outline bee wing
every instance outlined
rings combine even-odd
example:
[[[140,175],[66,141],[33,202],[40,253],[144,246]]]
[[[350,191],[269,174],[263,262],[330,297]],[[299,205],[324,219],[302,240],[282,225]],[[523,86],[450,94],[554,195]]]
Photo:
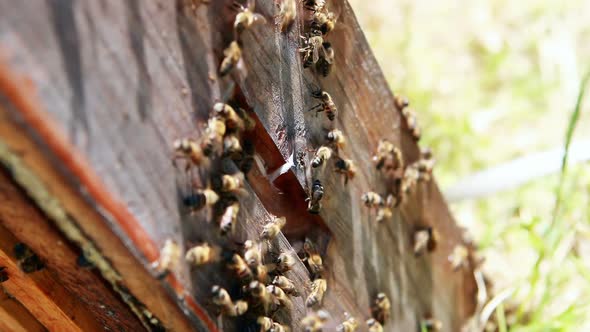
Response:
[[[313,63],[315,63],[319,61],[319,52],[318,47],[313,47],[312,57]]]
[[[333,60],[333,54],[327,50],[326,49],[323,45],[321,47],[323,55],[323,58],[327,63],[332,64]]]
[[[256,13],[254,13],[253,16],[253,24],[266,24],[267,20],[266,19],[263,15]]]

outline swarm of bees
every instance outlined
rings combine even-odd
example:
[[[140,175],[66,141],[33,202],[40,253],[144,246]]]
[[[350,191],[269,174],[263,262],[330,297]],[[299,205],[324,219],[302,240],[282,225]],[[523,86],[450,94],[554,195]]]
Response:
[[[277,251],[273,244],[287,222],[286,217],[274,217],[260,229],[259,238],[251,238],[232,246],[222,246],[202,241],[185,251],[184,258],[191,267],[199,269],[205,265],[221,263],[235,278],[240,287],[222,287],[216,284],[211,288],[210,301],[222,317],[242,317],[255,323],[260,331],[288,331],[290,327],[275,313],[292,310],[292,297],[304,296],[308,313],[300,322],[305,332],[321,331],[332,317],[322,308],[328,285],[322,257],[312,240],[306,238],[299,256],[309,272],[310,284],[303,288],[287,277],[297,261],[295,253]],[[230,159],[238,165],[240,172],[213,174],[205,188],[194,188],[191,179],[191,193],[182,200],[192,213],[208,208],[214,211],[221,239],[232,238],[239,220],[241,198],[245,191],[246,175],[254,163],[253,143],[244,139],[244,133],[252,130],[256,123],[243,108],[230,101],[214,103],[203,135],[200,139],[182,138],[173,142],[173,164],[184,161],[184,170],[188,173],[221,159]],[[373,160],[375,169],[389,181],[385,192],[366,191],[361,197],[362,204],[376,213],[376,222],[381,223],[392,218],[395,210],[419,183],[431,181],[435,161],[429,149],[423,149],[417,161],[407,164],[400,148],[387,139],[381,139],[378,144]],[[309,214],[319,214],[325,194],[323,185],[317,174],[329,167],[342,176],[344,184],[355,178],[358,170],[354,161],[343,156],[346,145],[346,138],[341,130],[333,127],[339,111],[335,101],[327,91],[317,87],[309,93],[317,104],[308,110],[327,118],[323,139],[309,163],[312,174],[307,200]],[[326,78],[333,70],[335,53],[331,43],[326,40],[336,26],[337,15],[329,10],[325,0],[300,0],[311,18],[306,26],[299,52],[302,58],[302,66]],[[255,0],[246,0],[245,4],[236,4],[237,11],[233,26],[234,38],[223,52],[224,56],[219,67],[219,76],[225,76],[242,67],[242,35],[257,25],[266,24],[266,18],[255,10]],[[182,256],[183,248],[173,240],[166,240],[160,254],[160,258],[152,264],[157,277],[162,278],[175,269]],[[386,294],[380,291],[375,297],[371,307],[371,317],[365,321],[369,332],[381,332],[389,319],[391,304]],[[431,226],[414,229],[411,241],[415,255],[419,256],[435,250],[438,237],[436,230]],[[415,113],[410,109],[407,98],[395,95],[394,104],[402,116],[403,125],[416,142],[420,139],[421,133]],[[279,4],[280,30],[285,33],[289,31],[297,17],[297,0],[281,0]],[[448,258],[451,266],[455,271],[468,265],[469,251],[459,244]],[[359,320],[344,313],[345,319],[331,322],[330,328],[342,332],[351,332],[359,330]],[[430,331],[440,330],[440,322],[429,318],[421,323]]]

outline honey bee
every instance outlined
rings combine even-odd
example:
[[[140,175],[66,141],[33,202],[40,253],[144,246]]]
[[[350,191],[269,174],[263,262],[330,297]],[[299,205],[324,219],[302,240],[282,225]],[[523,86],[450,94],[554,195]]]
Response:
[[[230,316],[236,316],[243,315],[247,311],[248,307],[247,302],[240,300],[236,301],[236,303],[233,302],[228,292],[224,289],[217,285],[214,285],[211,290],[212,298],[212,302],[220,308],[223,314]]]
[[[314,157],[311,162],[311,167],[316,168],[324,164],[330,158],[332,154],[332,150],[329,147],[325,146],[321,146],[317,151]]]
[[[388,298],[385,293],[381,292],[377,294],[374,304],[372,308],[373,317],[381,324],[385,324],[389,317],[391,306],[390,300]]]
[[[225,211],[221,217],[219,226],[221,235],[233,234],[235,227],[240,206],[237,201],[227,207],[226,207]]]
[[[292,255],[290,254],[285,253],[281,253],[276,260],[276,270],[280,272],[280,273],[284,273],[291,270],[293,266],[295,263],[295,261]]]
[[[256,280],[250,282],[248,289],[250,293],[254,299],[263,305],[264,311],[267,314],[269,307],[271,303],[271,299],[270,294],[262,283]]]
[[[230,316],[240,316],[246,313],[248,309],[248,304],[247,302],[242,300],[239,300],[235,302],[232,312],[231,311]]]
[[[316,248],[310,240],[307,237],[303,246],[305,256],[303,260],[306,264],[309,270],[313,279],[320,274],[323,270],[323,261],[321,256],[318,252]]]
[[[270,331],[273,332],[285,332],[290,330],[286,327],[276,322],[273,322],[272,327]]]
[[[345,179],[345,184],[347,184],[348,180],[354,178],[355,174],[356,176],[357,169],[353,161],[349,159],[340,159],[336,162],[335,167],[336,167],[335,171],[343,175]]]
[[[415,231],[413,235],[414,251],[415,256],[420,256],[426,252],[431,252],[435,250],[437,243],[437,234],[435,230],[431,227],[424,228],[420,228]]]
[[[330,54],[327,54],[326,46],[331,48],[331,44],[325,42],[320,32],[316,32],[312,31],[312,33],[305,36],[301,36],[304,45],[298,50],[302,55],[303,67],[306,68],[312,67],[313,65],[317,64],[321,57],[325,58],[330,56]]]
[[[203,243],[203,244],[195,246],[186,251],[185,259],[190,265],[195,266],[199,266],[213,262],[217,260],[219,252],[216,248],[212,247],[207,243]]]
[[[260,332],[270,332],[273,326],[274,321],[271,318],[263,316],[259,316],[257,319],[257,322],[260,327]]]
[[[251,268],[255,268],[261,264],[262,260],[262,255],[260,246],[255,242],[251,240],[244,241],[244,258],[247,264]]]
[[[287,32],[293,24],[295,20],[297,12],[296,4],[296,0],[282,0],[280,7],[280,14],[278,14],[282,17],[281,28],[281,32]]]
[[[401,184],[401,194],[404,195],[409,194],[414,187],[415,187],[417,183],[420,178],[420,172],[419,172],[417,167],[414,167],[414,165],[409,165],[404,172],[403,178]]]
[[[402,110],[409,106],[409,101],[406,97],[399,95],[395,95],[394,98],[394,104],[397,110],[400,111],[404,111]]]
[[[211,155],[215,149],[215,147],[221,145],[223,141],[223,138],[226,132],[226,126],[224,121],[217,117],[211,117],[208,121],[207,127],[205,133],[205,138],[203,144],[204,144],[203,148],[206,155]]]
[[[160,256],[158,260],[152,263],[152,267],[156,270],[158,279],[161,279],[167,276],[171,271],[175,269],[178,264],[180,260],[181,254],[181,249],[176,242],[170,239],[167,239],[164,244],[160,252]]]
[[[385,220],[389,219],[393,217],[393,213],[392,209],[388,206],[384,206],[379,208],[377,213],[376,220],[379,223]],[[394,197],[392,196],[390,195],[390,197]]]
[[[361,196],[361,199],[365,206],[369,208],[376,208],[384,205],[385,204],[385,200],[378,194],[374,192],[370,191],[365,193]]]
[[[366,324],[367,324],[369,328],[368,332],[383,332],[383,327],[378,321],[373,318],[366,320]]]
[[[325,36],[334,29],[336,22],[336,15],[332,12],[325,10],[318,11],[314,11],[312,21],[310,26],[312,30],[318,31]]]
[[[390,142],[384,139],[378,143],[377,154],[373,158],[377,170],[381,170],[384,167],[386,171],[391,170],[403,169],[404,165],[403,156],[400,149],[396,147]]]
[[[184,205],[191,209],[193,211],[197,211],[201,209],[206,206],[213,206],[219,199],[218,194],[214,191],[210,189],[205,189],[201,190],[198,190],[194,193],[184,198],[183,201]]]
[[[433,318],[426,318],[428,319],[423,319],[420,324],[423,331],[432,332],[434,332],[441,331],[443,325],[441,321]]]
[[[337,108],[330,95],[326,92],[319,89],[312,92],[312,97],[317,98],[315,99],[320,99],[320,103],[309,110],[311,111],[315,110],[317,114],[318,113],[325,111],[327,116],[330,121],[334,121],[337,113]]]
[[[312,307],[316,305],[321,305],[325,293],[327,289],[327,283],[325,279],[319,278],[312,281],[311,292],[306,300],[306,307]]]
[[[271,240],[275,238],[284,226],[286,223],[286,218],[284,217],[274,217],[274,219],[270,222],[265,225],[260,235],[261,238],[267,240]]]
[[[306,9],[313,11],[319,11],[323,9],[324,9],[326,0],[303,0],[303,4]]]
[[[325,323],[330,319],[329,313],[324,310],[320,310],[316,312],[311,312],[306,315],[300,322],[305,332],[321,332]]]
[[[244,178],[243,173],[237,173],[233,175],[225,174],[220,177],[215,178],[213,183],[214,189],[218,189],[220,192],[229,193],[240,193],[244,191]]]
[[[448,257],[449,262],[450,262],[453,269],[455,271],[459,270],[461,268],[466,268],[468,265],[468,257],[469,253],[467,248],[463,245],[460,244],[455,246],[452,253]]]
[[[412,110],[408,108],[404,108],[402,111],[402,114],[405,120],[407,126],[412,136],[415,141],[419,141],[421,136],[421,130],[418,125],[417,119],[415,114]]]
[[[311,196],[306,199],[309,203],[308,204],[308,212],[312,214],[318,214],[322,206],[321,204],[321,200],[324,194],[324,188],[319,179],[315,179],[311,189]]]
[[[191,167],[200,165],[208,157],[200,143],[192,139],[188,138],[174,140],[173,144],[174,154],[172,161],[174,166],[176,167],[176,161],[179,159],[183,159],[187,161],[185,168],[186,171],[190,170]]]
[[[246,29],[250,28],[256,24],[262,24],[266,23],[266,19],[260,14],[254,12],[255,8],[255,0],[248,0],[246,6],[240,5],[242,4],[237,4],[239,8],[239,12],[236,16],[234,23],[234,30],[236,35],[236,39],[238,39],[242,32]]]
[[[322,42],[323,51],[316,63],[316,71],[322,75],[323,77],[327,77],[331,72],[335,59],[335,53],[333,48],[330,42]]]
[[[242,147],[240,141],[237,136],[233,135],[228,135],[224,137],[223,145],[223,149],[224,155],[229,156],[233,156],[240,155],[242,151]]]
[[[432,156],[432,151],[428,148],[421,148],[421,158],[416,162],[416,166],[419,172],[419,176],[418,181],[430,181],[432,177],[432,172],[435,164],[435,160]]]
[[[299,292],[297,290],[295,285],[291,280],[286,277],[281,275],[276,275],[272,281],[272,284],[277,286],[278,287],[279,287],[287,294],[295,296],[299,296]]]
[[[242,58],[242,50],[240,44],[236,41],[232,41],[228,47],[224,51],[224,58],[220,66],[219,71],[221,77],[226,75],[233,69],[237,66],[239,66],[239,63]]]
[[[340,130],[336,129],[334,129],[326,134],[326,140],[331,144],[333,144],[336,149],[340,149],[344,148],[346,144],[346,140],[343,134]]]
[[[283,290],[279,287],[275,285],[268,285],[266,288],[268,293],[272,295],[279,303],[282,306],[288,309],[292,308],[292,303],[291,301]]]
[[[248,266],[243,258],[239,254],[235,253],[231,259],[231,263],[227,266],[236,273],[238,277],[238,279],[244,282],[248,282],[252,281],[253,275],[251,270]]]
[[[336,327],[337,332],[353,332],[357,331],[358,327],[358,324],[357,320],[353,317],[348,317],[346,320]],[[347,313],[346,316],[348,316]]]
[[[243,120],[238,114],[234,108],[227,104],[221,102],[217,102],[214,106],[213,109],[215,116],[216,116],[224,120],[227,128],[231,130],[241,131],[244,129],[245,125]]]

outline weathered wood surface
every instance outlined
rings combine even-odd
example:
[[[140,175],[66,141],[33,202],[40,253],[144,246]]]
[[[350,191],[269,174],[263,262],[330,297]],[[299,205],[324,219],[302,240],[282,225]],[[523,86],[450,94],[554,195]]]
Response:
[[[337,321],[342,319],[345,310],[360,320],[368,318],[371,298],[382,290],[392,299],[392,319],[386,330],[410,331],[416,329],[420,319],[428,313],[443,321],[445,331],[456,331],[474,307],[474,285],[470,271],[453,273],[446,258],[461,239],[461,231],[457,228],[434,182],[421,186],[388,224],[376,225],[373,215],[360,205],[360,195],[367,190],[383,191],[384,185],[369,160],[380,138],[387,138],[402,147],[406,160],[416,160],[418,147],[404,131],[390,91],[347,3],[333,5],[340,14],[336,30],[329,35],[337,55],[333,74],[322,80],[302,68],[298,52],[301,21],[285,36],[274,23],[278,8],[273,1],[257,1],[257,8],[271,23],[244,33],[244,58],[248,76],[238,73],[222,80],[216,73],[224,47],[230,42],[233,13],[226,1],[215,1],[194,11],[183,1],[5,1],[0,1],[0,48],[10,70],[30,79],[33,90],[26,91],[56,123],[49,132],[60,132],[88,164],[114,200],[127,209],[142,229],[130,230],[116,215],[106,220],[125,245],[147,269],[167,237],[186,245],[201,240],[221,241],[204,214],[189,217],[179,202],[179,196],[186,192],[187,177],[170,165],[170,145],[174,139],[185,136],[200,137],[212,104],[227,95],[233,81],[241,97],[260,118],[255,134],[256,149],[269,172],[281,166],[291,154],[308,164],[313,150],[321,145],[325,131],[331,124],[344,131],[349,143],[341,154],[358,162],[358,176],[345,186],[329,165],[320,176],[327,192],[320,218],[309,215],[305,210],[306,187],[310,180],[299,163],[272,185],[257,168],[249,175],[250,197],[242,199],[237,241],[256,235],[271,213],[288,217],[285,233],[290,243],[281,238],[281,250],[292,250],[306,235],[318,239],[324,245],[329,289],[325,305]],[[19,115],[20,107],[9,100],[15,110],[5,112],[6,125],[33,135],[32,140],[45,158],[45,163],[63,177],[73,177],[66,183],[72,192],[78,192],[104,215],[114,214],[89,192],[81,176],[54,158],[58,155],[29,117]],[[191,272],[184,264],[174,274],[180,283],[171,287],[178,292],[181,288],[192,295],[214,315],[207,298],[211,283],[219,282],[228,287],[229,272],[220,265]],[[435,254],[415,259],[410,248],[411,231],[415,225],[432,225],[443,237]],[[334,125],[306,110],[317,103],[309,95],[315,83],[330,93],[340,109]],[[138,286],[128,288],[169,328],[178,309],[155,305],[146,294],[137,294]],[[301,263],[289,275],[303,287],[310,279]],[[298,322],[304,313],[302,299],[296,299],[291,321]],[[86,234],[100,247],[106,247],[106,239],[91,232]],[[128,283],[134,270],[130,269],[120,272]],[[13,142],[0,129],[0,140]],[[23,162],[37,172],[33,159]],[[127,264],[114,262],[114,268],[122,270]],[[187,312],[194,310],[190,305],[178,304]],[[110,259],[114,254],[103,250],[104,255]],[[299,7],[299,18],[307,13]],[[207,178],[197,178],[202,185]]]

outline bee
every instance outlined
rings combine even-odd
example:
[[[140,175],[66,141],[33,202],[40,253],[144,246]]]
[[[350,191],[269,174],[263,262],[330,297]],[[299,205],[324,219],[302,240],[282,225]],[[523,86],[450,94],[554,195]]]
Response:
[[[247,264],[250,268],[254,268],[261,265],[262,259],[262,255],[260,247],[257,243],[251,240],[244,241],[244,258]]]
[[[180,260],[181,254],[181,249],[176,242],[170,239],[167,239],[164,244],[160,252],[160,256],[158,260],[152,263],[152,267],[156,270],[158,279],[162,279],[168,275],[171,271],[175,269],[178,264]]]
[[[345,180],[345,184],[347,184],[348,180],[354,178],[355,174],[356,176],[357,169],[353,161],[349,159],[339,159],[335,164],[336,169],[335,170],[336,172],[341,174],[344,176]]]
[[[211,155],[215,149],[215,147],[221,145],[223,141],[223,138],[226,132],[226,127],[225,122],[221,119],[217,117],[211,117],[208,121],[207,127],[205,131],[205,138],[203,144],[203,148],[206,155]]]
[[[313,14],[312,21],[310,27],[313,31],[314,30],[321,32],[321,34],[325,36],[334,29],[336,22],[336,15],[332,12],[325,10],[315,11]]]
[[[205,189],[201,190],[198,190],[194,193],[184,198],[183,201],[184,205],[191,209],[193,211],[197,211],[201,209],[206,206],[213,206],[219,199],[219,195],[214,191],[210,189]]]
[[[216,305],[221,308],[222,313],[229,316],[239,316],[244,314],[248,310],[248,305],[246,301],[239,300],[234,303],[231,298],[228,292],[224,289],[217,285],[214,285],[211,290],[212,298],[212,302]]]
[[[227,128],[231,130],[241,131],[244,129],[245,125],[243,120],[238,114],[234,108],[227,104],[220,102],[216,102],[213,108],[214,115],[224,120]]]
[[[377,213],[376,220],[379,223],[385,220],[389,219],[393,217],[393,213],[392,209],[388,206],[384,206],[379,208]],[[392,196],[390,195],[390,197],[394,197]]]
[[[270,332],[273,326],[274,321],[271,318],[263,316],[259,316],[257,319],[257,322],[260,327],[260,332]]]
[[[272,327],[270,331],[273,332],[285,332],[290,330],[286,327],[276,322],[273,322]]]
[[[239,63],[242,58],[242,50],[240,44],[236,41],[232,41],[228,47],[224,51],[224,58],[220,66],[219,70],[220,76],[224,76],[228,74],[232,69],[239,65]]]
[[[312,214],[318,214],[322,206],[321,204],[321,200],[324,194],[324,188],[319,179],[315,179],[313,183],[311,190],[311,196],[306,199],[309,203],[308,204],[308,212]]]
[[[275,238],[284,226],[286,223],[286,218],[284,217],[274,217],[272,221],[268,223],[264,226],[262,231],[260,235],[261,238],[267,240],[271,240]]]
[[[280,273],[284,273],[291,270],[293,266],[295,263],[295,261],[292,255],[290,254],[285,253],[281,253],[276,260],[276,270],[280,272]]]
[[[266,23],[266,19],[260,14],[254,12],[255,8],[255,0],[248,0],[246,6],[240,5],[242,4],[237,4],[239,8],[239,12],[236,16],[234,23],[234,31],[237,39],[245,29],[251,28],[254,24],[262,24]]]
[[[174,166],[176,167],[176,161],[179,159],[183,159],[187,161],[185,168],[186,171],[190,170],[191,167],[200,165],[207,157],[200,144],[196,141],[192,139],[188,138],[184,138],[175,140],[173,144],[174,154],[172,161]]]
[[[279,303],[282,306],[289,309],[293,306],[291,301],[283,290],[279,287],[275,285],[268,285],[266,288],[268,293],[272,295]]]
[[[261,264],[252,269],[256,278],[259,282],[264,283],[266,284],[268,281],[268,269],[266,265],[262,264]]]
[[[370,191],[365,193],[361,196],[361,199],[365,206],[369,208],[376,208],[384,205],[385,204],[385,200],[378,194],[374,192]]]
[[[272,284],[278,287],[279,287],[287,294],[295,296],[299,296],[299,294],[294,283],[289,279],[286,276],[276,275],[272,281]]]
[[[383,327],[378,321],[373,318],[371,318],[366,321],[366,323],[369,328],[368,332],[383,332]]]
[[[325,293],[327,289],[327,283],[325,279],[319,278],[312,281],[311,292],[306,300],[306,307],[312,307],[316,305],[321,305]]]
[[[450,262],[453,269],[455,271],[459,270],[460,268],[464,268],[468,266],[468,260],[469,252],[467,248],[463,245],[460,244],[455,246],[452,253],[448,257],[449,262]]]
[[[407,126],[413,138],[416,142],[420,140],[421,134],[421,130],[418,125],[417,119],[415,114],[412,110],[408,108],[405,108],[401,111]]]
[[[280,14],[278,14],[282,17],[281,28],[281,32],[287,32],[293,24],[295,20],[297,12],[296,4],[296,0],[282,0],[280,7]]]
[[[331,144],[333,144],[336,149],[340,149],[344,148],[346,144],[346,140],[343,134],[340,130],[336,129],[334,129],[326,134],[326,140]]]
[[[324,324],[330,319],[329,313],[324,310],[320,310],[316,312],[311,312],[306,315],[300,322],[305,332],[321,332]]]
[[[243,146],[243,151],[241,160],[238,160],[237,163],[238,164],[241,171],[245,174],[246,174],[251,170],[255,163],[254,155],[255,153],[255,148],[253,142],[250,140],[245,140]]]
[[[333,48],[330,42],[323,42],[322,45],[323,51],[320,55],[319,59],[316,63],[316,71],[322,75],[323,77],[327,77],[331,72],[335,59],[335,53]]]
[[[383,139],[378,143],[377,154],[373,158],[377,170],[381,170],[383,167],[386,170],[392,170],[403,169],[403,156],[400,149],[396,147],[390,142],[387,140]]]
[[[332,150],[329,147],[325,146],[321,146],[317,151],[314,157],[311,162],[311,167],[316,168],[324,164],[330,158],[332,154]]]
[[[420,228],[415,231],[413,235],[413,241],[414,245],[413,249],[415,256],[420,256],[426,252],[431,252],[435,250],[437,243],[437,234],[435,230],[431,227],[424,228]]]
[[[316,33],[312,32],[306,36],[299,36],[303,41],[304,46],[300,48],[299,51],[302,55],[303,67],[305,68],[309,68],[316,64],[320,60],[320,56],[325,56],[324,40],[320,32]]]
[[[244,282],[248,282],[252,281],[253,275],[251,270],[248,266],[245,260],[238,254],[234,253],[231,259],[231,263],[227,266],[236,273],[239,279]]]
[[[353,317],[349,317],[343,322],[339,325],[337,326],[336,331],[339,332],[353,332],[357,331],[358,327],[358,323],[356,319]],[[345,315],[348,316],[348,314]]]
[[[320,103],[309,110],[311,111],[315,110],[317,113],[325,111],[327,116],[330,121],[334,121],[337,113],[337,108],[330,95],[326,92],[321,90],[322,89],[318,89],[312,92],[312,97],[317,98],[315,99],[320,99]]]
[[[318,252],[316,248],[310,240],[307,237],[303,246],[305,256],[303,260],[306,264],[309,270],[312,277],[317,277],[323,270],[323,263],[321,255]]]
[[[248,289],[250,293],[254,299],[263,305],[264,311],[267,314],[269,307],[271,303],[271,299],[270,294],[267,290],[263,283],[256,280],[250,282]]]
[[[409,165],[404,172],[403,178],[401,184],[401,192],[402,196],[410,193],[413,187],[414,188],[415,187],[417,183],[420,178],[420,172],[419,172],[417,167],[414,167],[414,165]]]
[[[418,180],[423,181],[429,181],[432,177],[432,172],[435,164],[435,160],[432,156],[432,151],[428,148],[421,148],[421,158],[416,162],[416,166],[419,172]]]
[[[240,155],[242,151],[242,147],[240,141],[236,135],[228,135],[224,137],[223,145],[223,149],[224,155],[229,156],[233,156]]]
[[[213,262],[217,260],[219,252],[218,252],[217,248],[212,247],[207,243],[203,243],[203,244],[195,246],[186,251],[185,259],[190,265],[195,266],[199,266]]]
[[[385,293],[381,292],[377,294],[374,302],[374,306],[372,308],[372,313],[374,318],[381,324],[385,324],[389,317],[391,306],[390,300],[388,298]]]
[[[221,235],[233,234],[235,227],[240,206],[237,201],[227,207],[226,207],[225,211],[221,217],[219,226]]]
[[[233,175],[225,174],[220,177],[215,178],[213,185],[214,185],[214,189],[218,189],[220,192],[229,193],[239,193],[244,191],[244,178],[243,173],[237,173]]]
[[[432,332],[434,332],[441,331],[443,325],[441,321],[433,318],[427,318],[422,320],[420,324],[423,331]]]
[[[320,11],[320,10],[324,9],[326,0],[303,0],[304,6],[307,9],[315,12],[316,11]]]
[[[402,111],[407,107],[409,106],[409,101],[406,97],[399,95],[395,95],[394,98],[394,104],[396,108],[398,111]]]

